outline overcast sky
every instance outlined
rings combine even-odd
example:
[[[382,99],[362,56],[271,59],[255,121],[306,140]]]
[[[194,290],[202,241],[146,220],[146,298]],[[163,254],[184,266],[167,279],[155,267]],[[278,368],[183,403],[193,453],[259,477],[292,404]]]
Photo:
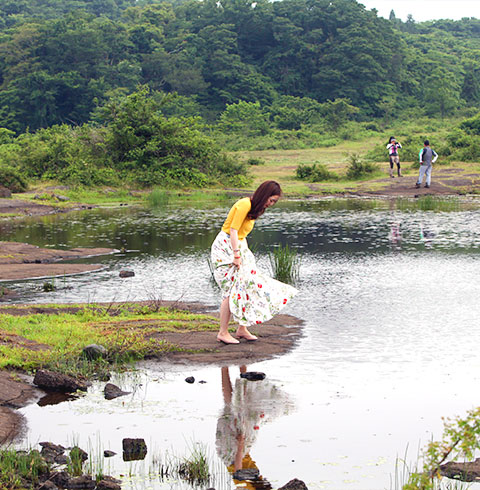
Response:
[[[453,19],[457,20],[466,17],[471,17],[480,18],[480,0],[358,0],[358,2],[364,5],[368,9],[374,8],[378,10],[378,15],[384,17],[388,18],[391,10],[394,10],[396,17],[405,21],[408,14],[412,14],[414,20],[421,22],[422,21],[437,19]]]

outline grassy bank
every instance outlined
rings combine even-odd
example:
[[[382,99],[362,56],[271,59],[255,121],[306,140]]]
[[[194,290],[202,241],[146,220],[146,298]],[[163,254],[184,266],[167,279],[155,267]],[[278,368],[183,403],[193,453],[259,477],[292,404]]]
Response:
[[[117,368],[137,360],[152,357],[160,357],[164,353],[179,350],[179,347],[157,338],[157,333],[170,332],[213,331],[217,329],[217,320],[211,316],[161,307],[152,303],[148,306],[133,304],[118,304],[109,306],[87,305],[41,305],[48,313],[32,313],[29,306],[4,307],[0,308],[1,323],[0,336],[9,340],[0,346],[0,368],[10,368],[33,371],[42,367],[69,374],[89,377],[95,372]],[[90,344],[102,344],[107,350],[107,356],[94,364],[81,357],[82,348]]]

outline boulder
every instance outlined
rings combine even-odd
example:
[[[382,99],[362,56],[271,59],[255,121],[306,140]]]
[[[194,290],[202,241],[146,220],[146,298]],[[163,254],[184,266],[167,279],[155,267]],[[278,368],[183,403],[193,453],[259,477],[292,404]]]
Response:
[[[242,373],[241,372],[240,377],[251,381],[256,381],[265,379],[266,376],[265,373],[251,371],[253,372],[248,372]]]
[[[458,463],[453,461],[439,466],[439,470],[441,475],[449,478],[466,482],[471,482],[480,481],[480,458],[477,458],[475,461],[471,462]]]
[[[130,392],[122,391],[119,387],[111,383],[107,383],[104,388],[104,395],[105,399],[109,400],[122,396],[132,393]]]
[[[57,458],[63,457],[60,461],[67,458],[64,455],[65,448],[63,446],[54,444],[50,442],[39,442],[40,446],[42,446],[40,453],[44,460],[51,463],[65,464],[58,461],[57,462]]]
[[[71,490],[91,490],[95,489],[96,485],[96,481],[89,475],[82,475],[84,476],[74,477],[70,478],[65,488]]]
[[[126,270],[121,270],[119,274],[119,277],[124,278],[132,277],[135,276],[135,272],[134,271]]]
[[[65,471],[59,471],[61,472],[56,472],[50,475],[50,481],[52,481],[57,487],[61,488],[65,488],[68,483],[70,478],[69,474]]]
[[[107,351],[103,346],[95,344],[91,344],[86,346],[85,346],[82,351],[82,356],[83,356],[89,360],[94,360],[106,357]]]
[[[294,478],[277,490],[308,490],[308,489],[304,482],[298,479]]]
[[[143,460],[147,453],[147,447],[144,439],[140,438],[126,438],[122,440],[123,454],[123,460],[126,461]]]
[[[52,481],[48,480],[47,480],[41,485],[42,490],[58,490],[58,488]]]
[[[108,476],[104,476],[99,482],[97,482],[96,490],[121,490],[121,481],[114,478]]]
[[[60,391],[68,393],[74,392],[78,390],[82,391],[86,391],[89,383],[84,381],[78,380],[70,376],[46,370],[38,370],[35,375],[33,383],[40,388],[53,391]]]
[[[72,459],[81,460],[82,463],[88,460],[88,453],[79,447],[75,446],[71,448],[70,453],[70,457],[71,461]]]

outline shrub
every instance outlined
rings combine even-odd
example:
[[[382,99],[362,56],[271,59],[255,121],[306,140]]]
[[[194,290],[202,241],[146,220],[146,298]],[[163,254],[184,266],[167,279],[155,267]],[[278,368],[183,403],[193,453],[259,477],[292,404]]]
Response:
[[[362,178],[368,175],[373,173],[378,170],[378,165],[370,162],[362,161],[358,154],[352,154],[348,157],[350,162],[346,174],[347,178],[353,180],[357,180]]]
[[[315,163],[311,165],[305,164],[301,164],[297,167],[296,172],[296,177],[301,180],[305,180],[311,182],[317,182],[329,180],[338,180],[338,175],[335,173],[330,171],[324,164],[319,163]]]
[[[265,160],[258,158],[250,157],[246,162],[246,164],[252,166],[263,165],[265,164]]]
[[[13,192],[24,192],[27,188],[27,182],[23,175],[22,176],[19,170],[9,166],[5,166],[0,168],[0,184],[8,189]]]

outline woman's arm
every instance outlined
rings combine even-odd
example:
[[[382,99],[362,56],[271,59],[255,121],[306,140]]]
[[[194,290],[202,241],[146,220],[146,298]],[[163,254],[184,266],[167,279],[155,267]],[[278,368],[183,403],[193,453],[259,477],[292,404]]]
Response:
[[[230,239],[232,247],[234,253],[234,257],[233,264],[238,268],[241,264],[241,260],[239,248],[238,230],[234,229],[235,228],[230,228]]]

